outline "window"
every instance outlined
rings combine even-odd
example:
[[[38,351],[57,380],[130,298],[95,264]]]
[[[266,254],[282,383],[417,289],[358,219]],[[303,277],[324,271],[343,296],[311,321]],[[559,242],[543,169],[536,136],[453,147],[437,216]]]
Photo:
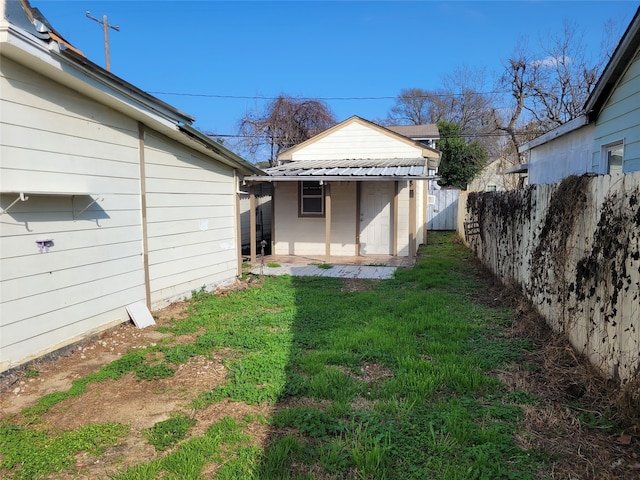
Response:
[[[324,186],[318,181],[304,181],[299,183],[299,216],[324,216]]]
[[[623,172],[623,159],[624,147],[622,142],[617,142],[617,143],[605,146],[604,149],[604,153],[606,164],[606,174],[617,174]]]

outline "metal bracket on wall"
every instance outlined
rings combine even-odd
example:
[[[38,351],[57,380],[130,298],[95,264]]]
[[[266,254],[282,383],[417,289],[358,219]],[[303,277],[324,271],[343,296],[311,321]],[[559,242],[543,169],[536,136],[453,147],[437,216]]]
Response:
[[[93,205],[99,201],[101,201],[105,199],[96,197],[97,198],[91,200],[93,201],[91,202],[84,208],[80,211],[76,213],[77,212],[73,211],[73,221],[77,220],[79,216],[87,210]],[[75,194],[72,198],[72,208],[73,206],[73,199],[75,198]]]
[[[26,201],[30,198],[27,196],[22,192],[21,192],[16,200],[15,200],[5,209],[3,209],[0,213],[0,215],[3,215],[8,212],[10,208],[14,206],[18,201],[22,201],[22,202]]]

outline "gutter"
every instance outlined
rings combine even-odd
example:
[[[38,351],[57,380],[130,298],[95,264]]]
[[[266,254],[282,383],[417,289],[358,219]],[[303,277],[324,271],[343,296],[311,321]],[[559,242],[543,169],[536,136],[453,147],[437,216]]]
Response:
[[[245,182],[257,183],[264,182],[274,182],[278,181],[285,182],[314,181],[339,181],[343,182],[360,181],[387,181],[410,180],[439,180],[442,176],[432,175],[417,175],[415,176],[303,176],[248,176],[244,178]]]
[[[589,124],[589,118],[585,113],[549,131],[522,145],[518,149],[518,153],[523,153],[533,148],[565,135],[571,132],[579,129],[588,124]]]

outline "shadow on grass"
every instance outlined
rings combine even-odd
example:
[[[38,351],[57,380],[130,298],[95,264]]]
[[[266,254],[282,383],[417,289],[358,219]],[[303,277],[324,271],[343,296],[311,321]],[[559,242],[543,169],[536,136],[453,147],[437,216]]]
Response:
[[[147,432],[147,440],[158,449],[156,458],[110,476],[116,480],[167,478],[266,479],[406,479],[533,478],[547,459],[534,449],[524,450],[514,442],[523,402],[536,401],[525,395],[510,395],[488,371],[517,362],[531,345],[503,334],[512,314],[504,308],[476,301],[484,287],[469,250],[454,242],[451,234],[432,235],[414,268],[397,270],[394,279],[381,281],[293,277],[265,278],[260,286],[222,295],[197,294],[188,317],[164,327],[164,332],[189,336],[189,343],[161,344],[130,352],[91,375],[77,380],[67,392],[57,392],[43,398],[24,415],[36,419],[54,405],[70,397],[80,397],[88,384],[132,374],[143,382],[170,377],[191,358],[224,353],[224,363],[229,373],[225,383],[198,394],[187,412],[175,412]],[[46,444],[60,449],[60,470],[73,464],[75,453],[89,448],[74,437],[51,443],[44,433],[12,425],[0,426],[0,434],[16,441],[0,443],[3,469],[15,469],[16,478],[28,478],[26,464],[36,479],[53,471]],[[228,400],[241,404],[269,406],[269,413],[228,416],[198,427],[202,434],[188,435],[193,425],[191,414]],[[30,442],[32,454],[27,461],[22,447]],[[251,433],[260,430],[259,443]],[[113,432],[104,442],[112,442]]]
[[[534,472],[543,464],[544,456],[532,450],[524,451],[513,441],[521,410],[505,397],[501,384],[487,373],[491,369],[518,360],[529,345],[501,336],[511,314],[506,309],[485,307],[471,300],[481,289],[469,250],[452,242],[452,235],[435,235],[414,269],[400,269],[393,280],[348,282],[340,279],[288,277],[266,281],[292,291],[294,305],[288,332],[290,341],[282,386],[270,424],[270,437],[250,478],[271,479],[355,478],[368,479],[480,478],[534,478]]]

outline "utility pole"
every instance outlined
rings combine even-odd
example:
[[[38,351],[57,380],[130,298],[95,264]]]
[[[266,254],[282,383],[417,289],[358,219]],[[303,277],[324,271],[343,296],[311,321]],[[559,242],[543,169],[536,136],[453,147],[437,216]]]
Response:
[[[106,59],[106,70],[110,72],[110,57],[109,48],[108,29],[111,28],[117,31],[120,31],[120,27],[115,25],[110,25],[107,20],[107,16],[104,15],[102,21],[90,15],[90,11],[86,11],[86,17],[95,21],[103,26],[104,34],[105,55]]]

